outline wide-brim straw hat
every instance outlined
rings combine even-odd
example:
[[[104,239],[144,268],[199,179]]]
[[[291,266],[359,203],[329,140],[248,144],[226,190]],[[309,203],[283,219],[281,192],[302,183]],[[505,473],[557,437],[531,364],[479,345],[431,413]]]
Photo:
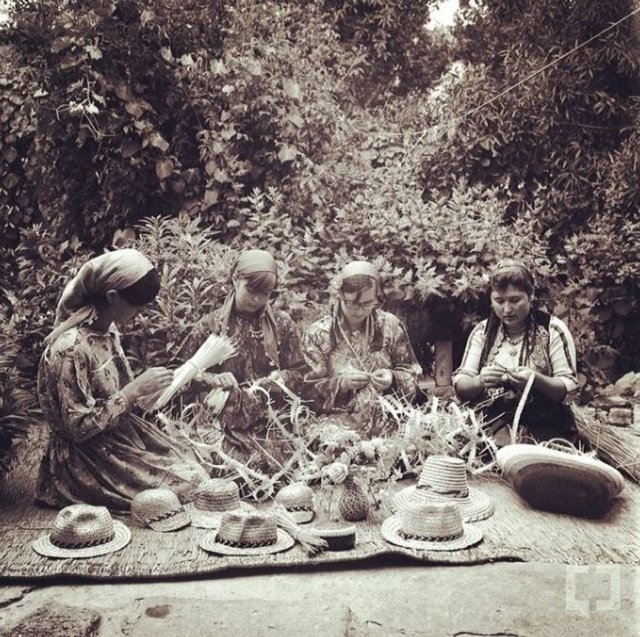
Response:
[[[253,506],[240,500],[239,488],[236,482],[217,478],[213,478],[200,483],[194,493],[194,500],[185,506],[193,527],[209,529],[218,528],[225,512],[238,510],[243,511],[255,511]]]
[[[52,558],[69,559],[89,558],[103,555],[118,551],[127,545],[131,539],[131,532],[125,524],[117,520],[113,520],[109,512],[105,507],[82,504],[75,504],[64,508],[57,515],[52,526],[50,533],[39,537],[32,544],[33,550],[43,556]]]
[[[141,491],[133,499],[131,505],[131,517],[141,525],[160,532],[171,532],[188,526],[191,522],[190,518],[174,492],[166,488],[158,488]]]
[[[295,482],[284,487],[275,495],[275,502],[283,506],[294,521],[298,524],[303,524],[312,521],[315,516],[315,507],[313,490],[307,485],[303,483]]]
[[[574,451],[569,452],[540,445],[522,444],[512,444],[499,449],[496,458],[503,475],[511,484],[520,497],[535,508],[547,511],[583,516],[599,515],[605,512],[613,500],[624,489],[624,479],[619,471],[596,458]]]
[[[491,516],[495,510],[493,502],[488,496],[481,491],[468,485],[466,466],[462,459],[445,456],[435,455],[427,458],[423,466],[417,485],[405,488],[394,496],[391,502],[391,507],[394,512],[400,512],[413,503],[443,503],[452,502],[458,505],[461,514],[464,521],[471,522],[482,520]]]
[[[468,548],[480,542],[483,537],[482,530],[474,525],[464,523],[459,509],[455,503],[437,503],[415,502],[410,504],[407,508],[385,520],[382,525],[381,531],[384,538],[390,543],[407,548],[434,551],[455,551]]]
[[[277,526],[277,522],[272,515],[254,511],[253,513],[235,512],[229,512],[225,514],[219,528],[204,535],[200,541],[200,547],[206,551],[222,555],[245,556],[272,554],[287,550],[293,546],[295,541],[291,535]],[[228,537],[238,537],[237,541],[231,543]],[[259,537],[267,537],[271,538],[267,541],[259,541]],[[246,535],[247,539],[242,538]]]

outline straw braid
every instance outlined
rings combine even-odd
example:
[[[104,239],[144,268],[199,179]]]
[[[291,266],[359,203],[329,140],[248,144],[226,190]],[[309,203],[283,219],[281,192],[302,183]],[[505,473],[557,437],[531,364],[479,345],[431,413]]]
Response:
[[[87,548],[101,545],[106,544],[112,541],[115,537],[115,532],[108,536],[91,541],[82,543],[77,543],[63,542],[52,537],[49,538],[50,542],[57,547],[67,549],[74,549]]]
[[[396,532],[404,539],[409,540],[427,541],[434,542],[449,541],[457,539],[463,536],[463,531],[452,535],[446,536],[438,536],[434,537],[428,536],[424,536],[406,533],[400,529]]]

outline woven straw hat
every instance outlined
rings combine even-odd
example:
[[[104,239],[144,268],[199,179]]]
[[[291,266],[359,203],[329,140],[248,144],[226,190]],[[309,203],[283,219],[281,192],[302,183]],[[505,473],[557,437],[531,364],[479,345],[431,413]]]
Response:
[[[555,512],[583,516],[597,516],[603,514],[611,504],[611,500],[619,494],[625,486],[623,476],[616,469],[593,457],[582,454],[573,448],[570,452],[538,445],[524,444],[512,444],[499,449],[496,458],[504,476],[512,485],[518,495],[535,508]]]
[[[436,551],[453,551],[467,548],[480,542],[483,536],[481,529],[472,525],[464,524],[458,506],[454,503],[437,503],[415,502],[410,504],[399,513],[392,516],[384,521],[381,529],[383,537],[390,543],[408,548]]]
[[[209,552],[226,555],[256,555],[276,553],[289,549],[294,543],[293,537],[277,526],[277,522],[274,515],[257,511],[250,512],[244,511],[230,511],[223,514],[219,529],[206,534],[200,541],[200,547]]]
[[[168,532],[180,529],[190,524],[190,518],[174,492],[166,488],[158,488],[141,491],[133,499],[131,505],[131,517],[143,526],[149,527],[154,530],[162,532]]]
[[[32,547],[37,553],[46,557],[59,558],[88,558],[106,554],[120,550],[129,543],[131,536],[130,530],[121,521],[113,520],[107,508],[100,506],[95,506],[84,504],[75,504],[66,507],[59,511],[54,521],[50,533],[40,537],[33,542]]]
[[[406,488],[396,494],[391,503],[392,509],[396,511],[401,511],[414,502],[432,503],[437,502],[452,502],[458,505],[464,521],[471,522],[486,519],[494,513],[494,505],[490,498],[483,493],[468,486],[466,466],[462,459],[441,455],[432,455],[427,458],[423,466],[417,485]]]
[[[191,519],[192,526],[199,528],[207,528],[211,529],[219,527],[224,512],[236,510],[253,511],[254,509],[251,505],[240,501],[238,485],[233,481],[217,478],[206,480],[200,483],[194,492],[194,500],[185,507]]]
[[[309,522],[313,519],[315,514],[314,495],[313,490],[306,484],[299,482],[295,482],[282,488],[275,496],[275,501],[286,509],[296,523],[301,524]]]

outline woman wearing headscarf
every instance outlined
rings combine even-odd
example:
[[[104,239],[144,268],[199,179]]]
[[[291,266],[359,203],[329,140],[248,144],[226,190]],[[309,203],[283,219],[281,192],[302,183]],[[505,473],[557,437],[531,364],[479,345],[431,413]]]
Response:
[[[231,289],[222,306],[205,319],[207,328],[213,334],[225,334],[235,341],[237,353],[211,372],[203,374],[204,380],[209,386],[221,390],[212,394],[224,395],[215,408],[221,428],[223,449],[242,461],[254,455],[264,458],[264,436],[268,420],[268,404],[277,409],[285,405],[286,399],[299,394],[306,366],[300,348],[300,340],[292,319],[286,312],[271,306],[270,300],[278,281],[277,265],[273,256],[266,250],[252,249],[240,253],[230,273]],[[207,442],[215,442],[216,431],[198,427],[200,438]],[[263,464],[262,468],[266,471],[270,468]]]
[[[318,413],[348,412],[360,426],[369,417],[377,395],[392,391],[411,400],[417,391],[417,380],[421,371],[403,323],[394,315],[378,308],[380,293],[379,275],[375,266],[367,261],[353,261],[344,267],[339,277],[337,298],[330,314],[313,323],[303,334],[302,351],[311,370],[305,378],[305,392]]]
[[[453,381],[456,393],[463,400],[482,404],[488,431],[493,434],[499,445],[509,443],[506,426],[512,423],[516,409],[528,381],[532,377],[529,395],[521,417],[521,438],[531,437],[538,440],[545,440],[556,437],[574,439],[574,427],[570,412],[564,402],[577,388],[576,351],[574,341],[565,323],[560,319],[535,308],[535,286],[533,274],[524,263],[511,259],[507,259],[498,263],[490,275],[490,288],[491,310],[489,318],[479,323],[470,334],[460,367],[454,372]]]
[[[153,425],[135,414],[137,401],[156,395],[172,381],[172,371],[156,366],[134,377],[121,346],[117,325],[126,323],[157,296],[160,286],[160,277],[153,265],[143,254],[133,249],[121,249],[90,259],[66,286],[57,307],[55,327],[45,340],[45,350],[40,361],[38,375],[38,395],[40,404],[51,431],[49,444],[41,465],[36,499],[57,508],[76,502],[103,505],[116,512],[128,512],[132,498],[141,490],[162,486],[173,489],[183,501],[188,499],[192,490],[207,474],[196,460],[191,449],[177,442]]]

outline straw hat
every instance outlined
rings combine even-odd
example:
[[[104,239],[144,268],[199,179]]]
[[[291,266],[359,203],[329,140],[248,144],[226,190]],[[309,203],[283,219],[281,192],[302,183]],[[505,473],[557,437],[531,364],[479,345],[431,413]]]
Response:
[[[226,555],[259,555],[279,552],[289,549],[294,543],[293,537],[277,526],[277,521],[274,515],[257,511],[230,511],[223,514],[219,529],[206,534],[200,541],[200,545],[205,551]]]
[[[504,476],[512,485],[518,495],[535,508],[554,512],[588,516],[599,515],[605,512],[614,497],[620,493],[624,486],[623,476],[616,469],[593,457],[582,454],[573,448],[571,453],[539,445],[523,444],[512,444],[499,449],[496,458]]]
[[[131,517],[143,526],[147,526],[156,531],[167,532],[180,529],[190,524],[190,518],[174,492],[166,488],[156,488],[142,491],[133,498],[131,505]]]
[[[186,509],[191,519],[192,526],[199,528],[217,528],[220,524],[224,512],[240,509],[247,511],[255,510],[251,505],[240,501],[238,485],[233,481],[217,478],[206,480],[200,483],[194,492],[194,501],[186,505]]]
[[[442,503],[415,502],[410,504],[399,513],[392,516],[384,521],[381,529],[383,537],[390,543],[408,548],[436,551],[453,551],[467,548],[480,542],[483,536],[481,529],[472,525],[464,525],[459,507],[454,502]]]
[[[452,502],[458,505],[464,521],[471,522],[486,519],[494,513],[494,505],[490,498],[483,493],[468,486],[466,466],[462,459],[441,455],[432,455],[427,458],[423,466],[417,485],[406,488],[396,494],[391,503],[392,509],[396,511],[402,511],[410,504],[414,502],[432,503],[443,502]]]
[[[309,522],[313,519],[315,514],[314,495],[313,490],[306,484],[299,482],[295,482],[284,487],[276,494],[275,501],[286,509],[296,523],[301,524]]]
[[[118,551],[128,544],[131,538],[130,530],[121,521],[113,520],[107,508],[100,506],[95,506],[84,504],[75,504],[66,507],[59,511],[53,523],[52,529],[49,534],[41,536],[33,542],[32,547],[37,553],[46,557],[59,558],[89,558]]]

